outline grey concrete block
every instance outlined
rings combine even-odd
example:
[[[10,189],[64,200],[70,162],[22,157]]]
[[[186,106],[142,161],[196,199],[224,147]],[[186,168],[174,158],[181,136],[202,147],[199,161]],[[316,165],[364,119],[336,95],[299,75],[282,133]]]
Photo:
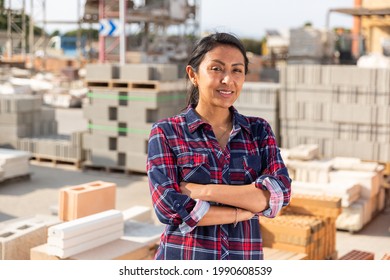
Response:
[[[101,64],[97,64],[93,63],[95,64],[87,64],[85,68],[86,68],[86,80],[89,81],[105,81],[113,79],[118,79],[119,77],[119,65],[107,63]]]

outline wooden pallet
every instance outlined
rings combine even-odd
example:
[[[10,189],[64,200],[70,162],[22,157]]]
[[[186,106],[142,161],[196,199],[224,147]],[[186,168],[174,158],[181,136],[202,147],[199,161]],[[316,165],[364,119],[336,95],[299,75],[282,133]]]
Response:
[[[88,162],[83,162],[81,167],[82,171],[86,172],[87,171],[96,171],[110,173],[118,173],[127,175],[138,174],[142,174],[144,175],[145,173],[136,172],[136,171],[128,169],[129,168],[118,166],[110,166],[96,165],[92,163]]]
[[[39,164],[41,165],[46,163],[47,164],[54,167],[63,167],[68,166],[75,167],[75,168],[80,170],[82,161],[77,159],[66,159],[43,155],[33,154],[33,155],[30,160],[31,163],[35,164]]]
[[[174,81],[158,81],[154,80],[138,81],[130,81],[126,80],[112,79],[114,80],[98,81],[90,80],[86,82],[87,87],[91,88],[100,89],[106,88],[114,90],[139,91],[170,91],[185,90],[185,84],[182,80]]]

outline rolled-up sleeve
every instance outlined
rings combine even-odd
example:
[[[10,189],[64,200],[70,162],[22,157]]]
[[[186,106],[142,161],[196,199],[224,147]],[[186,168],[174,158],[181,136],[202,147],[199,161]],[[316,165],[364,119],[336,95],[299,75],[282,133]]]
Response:
[[[262,166],[264,166],[261,176],[258,177],[255,182],[255,186],[258,188],[269,191],[270,195],[269,207],[260,213],[258,214],[271,218],[275,217],[283,207],[289,204],[291,197],[291,180],[286,167],[280,154],[280,151],[276,143],[274,135],[270,126],[266,125],[264,130],[265,134],[261,142]]]
[[[163,224],[174,225],[179,227],[180,231],[184,234],[191,231],[198,223],[208,211],[210,206],[208,202],[199,200],[197,201],[181,193],[177,179],[176,157],[171,149],[164,131],[156,123],[152,128],[149,139],[148,146],[147,172],[151,196],[154,210],[158,218]]]

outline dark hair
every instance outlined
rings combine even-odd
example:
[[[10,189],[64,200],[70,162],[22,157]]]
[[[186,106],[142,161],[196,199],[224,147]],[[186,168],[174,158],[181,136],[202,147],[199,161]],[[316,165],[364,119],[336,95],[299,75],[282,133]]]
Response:
[[[231,34],[225,33],[215,33],[202,38],[195,44],[188,61],[187,65],[191,66],[196,73],[198,68],[204,57],[206,53],[210,51],[219,45],[229,45],[237,48],[242,54],[244,58],[245,62],[245,75],[248,71],[248,65],[249,61],[246,52],[245,48],[240,40],[235,36]],[[199,98],[199,93],[198,88],[191,83],[189,83],[190,87],[188,90],[187,105],[197,105]],[[189,78],[187,74],[187,81]]]

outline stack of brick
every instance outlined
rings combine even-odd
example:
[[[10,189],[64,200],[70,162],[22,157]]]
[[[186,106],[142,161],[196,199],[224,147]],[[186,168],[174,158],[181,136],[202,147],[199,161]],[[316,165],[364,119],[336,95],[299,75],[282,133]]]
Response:
[[[339,260],[374,260],[374,254],[370,252],[368,252],[357,250],[353,250],[351,251],[339,258]]]
[[[124,227],[123,217],[121,211],[112,209],[63,223],[49,227],[48,231],[47,246],[47,251],[49,255],[53,255],[62,258],[66,258],[111,242],[118,239],[123,235]]]
[[[2,133],[0,135],[0,145],[7,145],[15,147],[18,139],[24,137],[31,137],[49,135],[57,133],[57,123],[55,119],[55,111],[49,108],[41,109],[42,101],[39,96],[27,95],[20,95],[0,95],[0,125]]]
[[[279,103],[280,85],[274,83],[246,82],[243,87],[242,91],[239,97],[236,101],[234,105],[235,107],[241,114],[249,116],[261,117],[269,122],[273,130],[277,140],[279,143]]]
[[[116,184],[102,181],[94,181],[73,186],[62,187],[59,192],[59,212],[58,210],[59,219],[63,221],[69,221],[112,209],[116,209]]]
[[[278,216],[273,219],[260,219],[260,224],[262,232],[263,241],[263,245],[270,248],[307,254],[308,259],[313,260],[319,260],[328,258],[325,248],[327,244],[325,242],[331,239],[328,235],[329,231],[329,223],[325,223],[325,219],[313,216],[287,213]]]
[[[364,162],[357,158],[338,157],[328,160],[319,160],[319,154],[318,149],[312,148],[316,145],[308,145],[305,152],[305,145],[301,145],[296,149],[282,149],[282,154],[290,174],[293,180],[292,186],[293,194],[323,195],[328,196],[336,196],[341,198],[343,212],[337,217],[336,224],[337,229],[353,231],[357,231],[363,228],[376,214],[384,209],[385,205],[385,191],[381,186],[383,167],[382,165],[374,162]],[[304,153],[307,157],[302,157]]]
[[[365,160],[383,162],[390,162],[390,69],[360,68],[355,66],[317,65],[289,65],[281,69],[280,119],[281,125],[281,147],[290,148],[303,144],[318,144],[320,152],[325,158],[342,157],[355,157]]]
[[[0,182],[12,178],[24,176],[30,174],[30,164],[29,166],[30,153],[23,151],[8,149],[0,149]]]
[[[315,217],[322,220],[325,226],[324,243],[324,259],[334,259],[337,254],[336,247],[336,221],[342,211],[341,203],[341,199],[337,197],[328,196],[320,195],[322,196],[312,195],[302,195],[297,194],[293,195],[289,205],[283,209],[282,214],[291,214],[306,215]]]
[[[161,64],[128,64],[120,66],[109,64],[91,64],[86,66],[87,74],[86,79],[90,92],[88,96],[88,103],[83,106],[84,117],[89,121],[89,133],[84,135],[83,146],[86,151],[86,159],[85,166],[91,166],[121,169],[128,171],[145,172],[147,152],[147,144],[152,124],[158,120],[178,113],[185,107],[186,87],[184,80],[178,79],[177,65]]]

